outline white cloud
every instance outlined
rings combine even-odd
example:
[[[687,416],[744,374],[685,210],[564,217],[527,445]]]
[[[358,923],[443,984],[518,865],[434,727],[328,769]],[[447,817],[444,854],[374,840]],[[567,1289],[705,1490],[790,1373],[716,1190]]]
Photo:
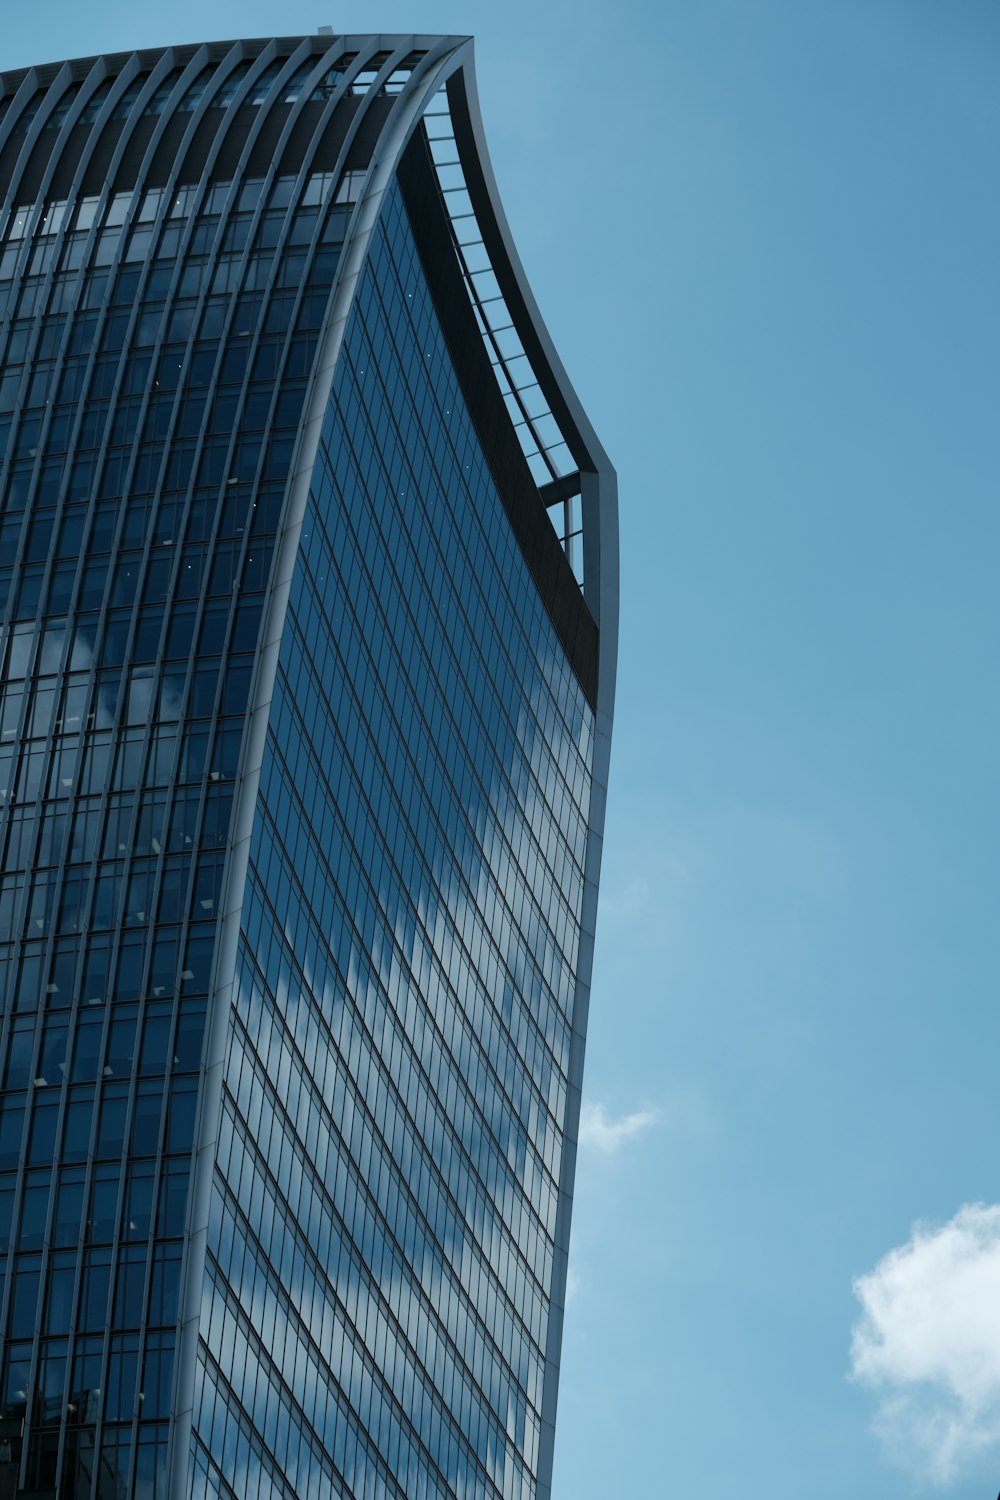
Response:
[[[651,1108],[645,1108],[614,1119],[603,1104],[591,1104],[584,1102],[582,1106],[579,1133],[579,1145],[607,1156],[615,1155],[623,1144],[641,1133],[659,1119],[659,1111]]]
[[[966,1205],[944,1226],[917,1224],[908,1243],[889,1252],[869,1274],[859,1277],[853,1286],[865,1314],[852,1333],[852,1377],[879,1393],[879,1407],[874,1426],[896,1463],[944,1487],[973,1466],[1000,1458],[1000,1205]]]

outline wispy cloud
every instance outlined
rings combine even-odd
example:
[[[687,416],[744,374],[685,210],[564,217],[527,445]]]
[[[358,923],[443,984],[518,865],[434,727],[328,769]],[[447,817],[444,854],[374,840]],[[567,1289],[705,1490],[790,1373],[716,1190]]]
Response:
[[[854,1289],[864,1314],[852,1333],[852,1376],[878,1393],[880,1403],[874,1426],[896,1463],[945,1487],[975,1464],[1000,1457],[1000,1205],[966,1205],[944,1226],[917,1224],[908,1243],[889,1252],[870,1273],[855,1280]]]
[[[602,895],[601,908],[602,917],[616,923],[629,923],[643,916],[649,907],[651,892],[649,881],[643,874],[635,873],[626,882],[620,882]]]
[[[663,913],[673,906],[678,892],[691,882],[691,873],[687,865],[675,854],[660,848],[653,854],[643,850],[635,851],[636,859],[614,870],[608,870],[602,880],[600,904],[601,921],[616,926],[635,926],[644,922],[654,907],[657,914],[656,935],[663,936]]]
[[[661,1112],[654,1108],[645,1108],[614,1118],[602,1103],[583,1103],[581,1111],[579,1142],[581,1147],[608,1156],[616,1154],[625,1143],[640,1134],[658,1121]]]

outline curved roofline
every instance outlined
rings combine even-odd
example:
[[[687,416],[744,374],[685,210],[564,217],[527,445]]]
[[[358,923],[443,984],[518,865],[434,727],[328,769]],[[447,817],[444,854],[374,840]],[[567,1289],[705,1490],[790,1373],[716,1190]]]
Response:
[[[448,92],[456,138],[469,190],[494,270],[523,345],[550,408],[556,418],[582,475],[593,474],[600,482],[603,525],[598,526],[589,550],[585,518],[585,596],[603,635],[609,626],[617,639],[617,492],[615,471],[578,398],[542,318],[511,235],[489,155],[473,63],[473,44],[470,40],[460,51],[458,66],[448,81]],[[614,576],[603,580],[614,588],[603,587],[602,574]]]
[[[123,50],[118,52],[81,56],[52,63],[31,64],[18,68],[0,70],[0,99],[17,90],[28,75],[35,75],[35,87],[48,87],[63,68],[69,69],[69,78],[77,82],[97,63],[103,63],[111,74],[119,72],[135,57],[139,66],[150,70],[164,54],[170,53],[177,62],[184,62],[203,49],[216,61],[232,48],[250,49],[244,54],[253,57],[255,53],[273,45],[285,56],[307,42],[312,44],[311,50],[318,55],[327,52],[335,43],[341,51],[353,49],[371,55],[380,52],[397,53],[407,47],[416,52],[433,52],[443,41],[452,46],[471,40],[465,36],[444,36],[440,34],[397,34],[393,33],[333,34],[318,32],[270,37],[233,38]]]

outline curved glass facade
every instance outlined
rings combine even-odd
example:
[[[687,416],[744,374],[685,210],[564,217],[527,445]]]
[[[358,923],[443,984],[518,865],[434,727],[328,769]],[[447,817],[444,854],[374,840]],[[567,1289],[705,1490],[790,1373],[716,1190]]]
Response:
[[[439,259],[412,220],[416,176],[394,180],[404,141],[421,151],[420,111],[459,44],[373,38],[365,50],[326,37],[181,48],[4,76],[0,108],[0,599],[2,614],[0,737],[0,1328],[0,1489],[64,1496],[534,1496],[543,1464],[567,1174],[593,853],[594,627],[532,483],[509,456],[507,412],[470,376]],[[428,193],[425,210],[446,231],[444,207]]]

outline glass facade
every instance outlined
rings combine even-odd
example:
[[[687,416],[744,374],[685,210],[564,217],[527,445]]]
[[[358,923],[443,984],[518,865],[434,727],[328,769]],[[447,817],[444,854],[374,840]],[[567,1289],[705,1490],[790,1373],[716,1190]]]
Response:
[[[595,698],[522,541],[502,468],[398,183],[375,149],[453,46],[350,51],[326,37],[169,50],[77,65],[53,85],[5,74],[0,102],[0,621],[0,995],[0,1492],[69,1496],[535,1496],[538,1483],[566,1180],[564,1140],[576,1079],[573,1043],[593,844]],[[199,1194],[207,1204],[207,1235],[196,1233]],[[256,760],[250,716],[266,726]]]

